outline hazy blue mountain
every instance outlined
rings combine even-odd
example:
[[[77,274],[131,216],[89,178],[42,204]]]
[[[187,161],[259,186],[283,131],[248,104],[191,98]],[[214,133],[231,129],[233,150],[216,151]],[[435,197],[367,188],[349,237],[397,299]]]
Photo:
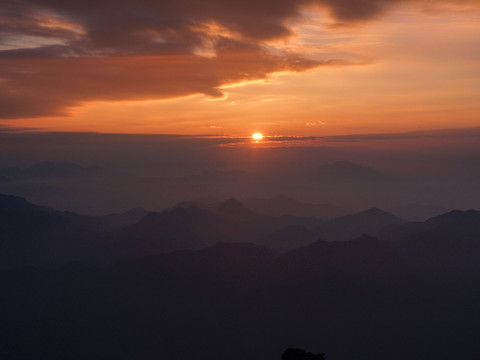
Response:
[[[251,242],[263,244],[270,233],[278,231],[287,226],[301,226],[307,228],[313,228],[319,225],[322,221],[310,217],[280,216],[276,217],[257,214],[249,209],[236,199],[232,198],[205,208],[199,208],[195,206],[181,207],[158,213],[150,213],[139,222],[121,233],[115,243],[116,251],[120,254],[130,254],[144,255],[167,251],[186,249],[198,249],[221,241],[230,242]]]
[[[378,232],[378,236],[382,239],[389,241],[399,241],[407,239],[442,238],[462,238],[467,237],[476,238],[480,238],[480,211],[474,210],[469,210],[465,211],[459,210],[454,210],[449,212],[429,219],[423,222],[418,222],[403,224],[396,224],[390,225]]]
[[[172,210],[179,208],[187,208],[193,206],[202,209],[206,208],[209,206],[207,204],[197,201],[181,201],[174,204],[174,205],[163,210],[163,211],[167,211]]]
[[[237,221],[255,221],[260,216],[249,209],[242,203],[238,200],[234,198],[230,198],[220,203],[210,206],[210,210],[218,216],[223,218],[230,219]]]
[[[135,254],[139,255],[154,254],[159,252],[186,249],[197,249],[225,239],[225,230],[222,229],[222,221],[209,211],[204,209],[200,209],[194,206],[185,208],[177,208],[172,210],[159,213],[151,213],[146,216],[136,224],[125,230],[120,235],[120,239],[116,241],[115,246],[117,250],[127,255]]]
[[[263,239],[261,243],[279,251],[285,251],[306,245],[316,240],[320,239],[330,241],[344,241],[359,237],[363,234],[374,235],[386,227],[392,224],[407,224],[406,221],[382,210],[374,208],[354,214],[342,216],[323,222],[316,227],[298,226],[288,226],[269,234]]]
[[[262,243],[269,234],[288,226],[312,228],[317,226],[322,222],[316,218],[298,217],[286,215],[277,217],[256,214],[235,199],[230,199],[203,209],[192,206],[185,208],[181,207],[159,213],[149,212],[143,209],[133,209],[124,213],[96,217],[69,212],[62,212],[32,204],[21,198],[10,196],[0,196],[0,210],[3,220],[0,226],[3,236],[3,267],[18,264],[60,264],[77,259],[90,260],[97,262],[112,261],[118,258],[147,255],[167,251],[186,249],[198,249],[221,241],[232,242],[253,242]],[[285,245],[279,244],[277,249],[285,249]],[[306,244],[298,241],[297,246]]]
[[[427,221],[400,225],[391,225],[379,232],[378,236],[386,241],[389,241],[396,246],[419,272],[423,274],[441,274],[443,281],[453,281],[459,276],[464,278],[477,281],[479,277],[480,241],[480,211],[472,210],[465,211],[455,210],[448,213],[432,218]]]
[[[115,229],[129,226],[133,225],[138,222],[144,217],[150,213],[150,211],[140,207],[136,207],[138,208],[133,208],[126,211],[122,213],[110,214],[99,217],[101,221],[111,228],[111,229]]]
[[[144,216],[146,211],[142,209],[133,209],[122,214],[116,214],[99,217],[78,214],[73,212],[64,212],[33,204],[19,197],[0,194],[0,268],[21,264],[49,264],[53,266],[65,263],[74,260],[87,260],[94,254],[98,253],[98,249],[104,248],[106,242],[111,233],[138,221],[138,219]]]
[[[316,217],[320,219],[327,220],[340,216],[350,214],[349,210],[342,209],[332,204],[314,204],[301,202],[286,196],[280,195],[272,198],[262,199],[250,199],[245,202],[245,205],[249,208],[258,213],[272,216],[291,215],[308,217],[306,216]]]
[[[372,208],[355,214],[342,216],[322,223],[316,230],[318,234],[319,238],[332,241],[348,240],[359,236],[363,234],[375,235],[380,230],[390,224],[401,224],[406,223],[406,221],[389,213],[377,208]]]
[[[80,258],[93,246],[93,231],[88,230],[93,227],[97,228],[99,224],[89,217],[84,218],[71,213],[63,213],[44,207],[36,206],[21,198],[12,196],[0,195],[0,233],[2,234],[0,244],[0,267],[4,267],[19,264],[31,264],[56,265]]]
[[[3,242],[13,242],[20,238],[26,237],[32,234],[41,234],[52,230],[67,224],[67,218],[50,209],[34,205],[22,198],[0,194],[0,231],[2,235]]]
[[[434,205],[427,205],[412,203],[403,205],[392,208],[387,211],[399,217],[409,221],[424,221],[432,217],[440,215],[445,213],[450,210],[442,206]]]

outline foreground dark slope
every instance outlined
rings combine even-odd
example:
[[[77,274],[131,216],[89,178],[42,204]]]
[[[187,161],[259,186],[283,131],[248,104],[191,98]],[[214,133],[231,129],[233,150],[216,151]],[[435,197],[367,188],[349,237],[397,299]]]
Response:
[[[458,212],[434,220],[435,226],[418,238],[405,237],[397,242],[389,242],[366,236],[344,242],[319,241],[279,256],[258,245],[221,243],[198,251],[182,251],[122,262],[102,270],[93,270],[77,265],[49,271],[26,267],[3,273],[0,283],[3,318],[0,324],[0,357],[8,359],[198,359],[252,360],[279,359],[285,347],[293,346],[326,353],[329,360],[414,359],[474,359],[480,352],[477,336],[480,330],[480,234],[478,230],[478,212]],[[457,234],[452,231],[437,241],[437,232],[444,226],[449,229],[470,227],[469,231]]]

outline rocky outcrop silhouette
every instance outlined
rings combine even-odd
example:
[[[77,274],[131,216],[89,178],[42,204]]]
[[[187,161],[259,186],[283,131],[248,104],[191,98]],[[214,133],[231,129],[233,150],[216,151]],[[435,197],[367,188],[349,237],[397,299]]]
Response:
[[[325,360],[324,353],[315,354],[308,352],[305,351],[301,349],[293,348],[287,348],[283,354],[281,359],[284,360]]]

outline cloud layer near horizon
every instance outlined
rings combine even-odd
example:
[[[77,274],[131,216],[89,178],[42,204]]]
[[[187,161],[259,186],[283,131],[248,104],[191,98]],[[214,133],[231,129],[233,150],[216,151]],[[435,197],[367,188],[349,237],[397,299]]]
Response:
[[[327,59],[323,61],[306,60],[301,54],[294,55],[286,53],[272,54],[267,49],[266,42],[289,37],[291,33],[291,20],[299,17],[301,10],[307,6],[316,6],[325,9],[339,23],[364,21],[375,18],[392,6],[401,3],[428,4],[428,0],[241,0],[214,0],[206,2],[191,0],[118,0],[75,1],[57,0],[5,0],[0,6],[0,76],[0,118],[19,118],[66,114],[68,107],[89,101],[162,99],[197,94],[205,94],[212,97],[222,97],[219,87],[248,80],[264,79],[271,73],[282,71],[304,71],[320,65],[336,63]],[[466,3],[475,4],[475,0],[441,0],[437,3]],[[206,51],[210,56],[198,55]]]

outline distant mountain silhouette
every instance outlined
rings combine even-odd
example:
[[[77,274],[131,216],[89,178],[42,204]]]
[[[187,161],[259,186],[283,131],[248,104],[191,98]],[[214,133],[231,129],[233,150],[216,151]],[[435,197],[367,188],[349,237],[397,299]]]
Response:
[[[423,272],[439,273],[440,271],[450,275],[457,273],[465,277],[476,277],[480,256],[480,211],[472,210],[465,211],[456,210],[430,219],[422,223],[413,223],[401,225],[392,225],[379,232],[378,236],[384,240],[394,242],[396,246],[404,252],[405,256]]]
[[[319,238],[333,241],[346,240],[354,238],[364,234],[374,235],[380,230],[390,224],[401,224],[406,223],[406,221],[380,209],[376,208],[372,208],[355,214],[342,216],[323,223],[316,229]]]
[[[245,203],[247,207],[258,213],[274,216],[288,215],[301,216],[310,216],[325,220],[331,219],[336,217],[349,214],[349,210],[342,209],[331,204],[313,204],[301,202],[288,197],[280,195],[272,198],[264,199],[251,199],[246,201]]]
[[[257,214],[246,207],[238,200],[232,198],[203,209],[193,206],[185,208],[177,208],[159,213],[152,213],[143,218],[140,222],[125,230],[114,244],[118,253],[144,255],[167,251],[186,249],[198,249],[221,241],[230,242],[251,242],[263,244],[268,241],[268,235],[287,226],[302,226],[306,228],[312,228],[319,225],[321,221],[315,218],[287,216],[276,217]]]
[[[146,210],[140,209],[133,209],[122,214],[115,214],[98,217],[83,215],[72,212],[63,212],[40,206],[35,205],[19,197],[0,194],[0,250],[0,268],[20,264],[49,264],[53,266],[77,259],[84,260],[96,252],[98,248],[103,248],[107,240],[106,235],[125,227],[132,225],[145,215]]]
[[[405,268],[405,264],[400,258],[395,248],[391,244],[381,241],[374,237],[363,235],[353,240],[338,242],[331,242],[320,240],[301,248],[295,249],[279,257],[277,264],[281,273],[287,278],[291,279],[315,276],[318,280],[331,281],[333,276],[342,278],[344,276],[352,277],[359,281],[367,281],[365,277],[374,276],[376,281],[401,273]]]
[[[388,226],[378,233],[379,238],[389,241],[401,241],[406,239],[421,238],[454,238],[470,237],[474,238],[480,236],[480,211],[474,210],[463,211],[459,210],[454,210],[447,213],[429,219],[423,222],[417,222],[413,223],[392,225]]]
[[[2,221],[0,223],[0,231],[2,234],[3,242],[10,241],[15,241],[19,238],[25,237],[31,234],[40,234],[66,224],[67,222],[66,218],[52,210],[32,204],[22,198],[18,197],[0,194],[0,217]]]
[[[402,218],[409,221],[424,221],[432,217],[440,215],[445,213],[449,211],[449,209],[436,205],[425,205],[412,203],[408,204],[389,209],[388,211],[393,214]]]
[[[208,205],[204,203],[197,201],[181,201],[174,204],[174,205],[163,210],[164,211],[168,211],[173,210],[179,208],[187,208],[193,206],[202,209],[204,209],[208,207]]]
[[[135,252],[139,255],[153,254],[159,252],[186,249],[198,249],[212,244],[225,239],[225,233],[229,229],[223,229],[221,220],[209,211],[204,209],[200,209],[194,206],[184,208],[177,208],[172,210],[159,213],[151,213],[144,217],[141,221],[127,229],[121,234],[121,238],[117,241],[115,245],[119,250],[124,248],[125,255],[131,255]]]
[[[454,210],[449,212],[429,219],[424,222],[427,227],[439,229],[443,232],[447,230],[451,233],[460,234],[470,236],[477,236],[480,232],[480,211],[474,210],[466,210],[468,211]]]
[[[0,195],[0,233],[2,234],[0,244],[0,263],[1,267],[11,264],[33,263],[38,264],[60,264],[67,260],[73,259],[91,245],[91,241],[82,225],[86,223],[84,218],[76,217],[72,214],[59,212],[45,207],[36,206],[19,197]]]
[[[0,195],[0,214],[3,220],[0,224],[0,230],[2,234],[0,264],[2,268],[20,264],[59,265],[76,260],[105,264],[124,258],[138,257],[176,250],[198,249],[222,242],[256,243],[280,252],[285,252],[306,246],[310,251],[325,243],[315,240],[344,241],[356,238],[363,234],[376,235],[381,239],[395,244],[398,249],[410,255],[404,257],[415,263],[420,256],[425,258],[424,266],[434,270],[434,254],[440,254],[444,261],[444,267],[472,267],[477,253],[477,240],[480,236],[480,217],[478,211],[454,211],[428,220],[422,223],[409,223],[384,211],[374,208],[356,214],[343,216],[324,222],[314,218],[289,216],[269,216],[257,214],[233,198],[204,209],[195,207],[179,208],[159,213],[148,213],[143,209],[135,209],[125,213],[98,217],[82,215],[70,212],[62,212],[34,205],[21,198]],[[451,250],[453,238],[456,246],[470,255],[457,257]]]
[[[249,209],[238,200],[234,198],[230,198],[218,204],[211,206],[209,209],[219,216],[232,219],[239,221],[251,221],[260,216]]]
[[[126,211],[122,213],[114,214],[110,214],[98,217],[102,220],[101,221],[111,228],[114,229],[125,227],[133,225],[138,222],[144,217],[151,212],[140,207],[136,207],[138,208],[133,208]]]

